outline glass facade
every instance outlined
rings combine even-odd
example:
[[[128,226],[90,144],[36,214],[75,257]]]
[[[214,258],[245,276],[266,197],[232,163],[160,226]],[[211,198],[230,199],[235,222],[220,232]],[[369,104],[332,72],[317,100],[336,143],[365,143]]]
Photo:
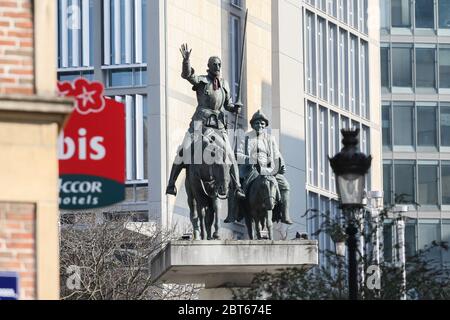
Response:
[[[395,33],[400,29],[416,32],[414,31],[420,32],[423,30],[443,30],[450,29],[450,4],[448,0],[380,0],[381,12],[381,26],[382,32],[391,32]]]
[[[148,93],[147,55],[147,0],[104,0],[100,3],[92,0],[58,0],[58,81],[72,81],[79,77],[103,82],[108,96],[124,103],[126,110],[126,177],[128,183],[146,183],[148,176],[148,116],[149,108],[147,100]],[[95,34],[100,28],[101,42],[94,42]],[[101,61],[102,65],[94,67],[94,59]],[[123,93],[131,89],[134,90],[132,94]]]
[[[330,210],[335,217],[338,213],[338,204],[334,199],[336,195],[335,177],[330,166],[328,157],[338,153],[341,148],[341,129],[354,127],[360,129],[360,149],[369,154],[371,149],[369,66],[369,49],[367,33],[367,10],[368,2],[364,0],[309,0],[305,0],[303,25],[304,45],[304,81],[306,124],[307,176],[308,208],[318,209],[322,214]],[[332,241],[323,234],[318,237],[320,249],[335,250]],[[319,218],[308,223],[308,229],[310,234],[317,230],[321,223]],[[322,253],[319,258],[322,265],[326,265],[326,260]],[[369,176],[366,187],[369,191],[371,182]]]

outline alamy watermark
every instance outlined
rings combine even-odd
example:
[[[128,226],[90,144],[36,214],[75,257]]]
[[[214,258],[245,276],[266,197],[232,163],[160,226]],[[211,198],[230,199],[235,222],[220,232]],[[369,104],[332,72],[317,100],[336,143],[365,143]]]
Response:
[[[80,290],[81,288],[81,268],[75,265],[71,265],[66,268],[66,274],[68,274],[69,275],[66,281],[66,287],[70,290]]]

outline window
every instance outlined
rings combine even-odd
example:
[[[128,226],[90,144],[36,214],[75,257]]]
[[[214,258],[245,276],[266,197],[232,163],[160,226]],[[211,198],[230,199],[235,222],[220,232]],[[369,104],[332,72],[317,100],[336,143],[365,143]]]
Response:
[[[242,8],[242,0],[231,0],[231,4],[237,7]]]
[[[405,253],[406,257],[411,257],[415,255],[416,253],[416,222],[410,223],[407,222],[405,225]]]
[[[231,86],[233,101],[237,101],[237,96],[239,88],[240,66],[240,45],[241,29],[240,18],[234,15],[230,15],[230,39],[231,61]]]
[[[386,88],[390,88],[390,83],[389,78],[390,80],[389,71],[390,73],[389,58],[389,54],[390,50],[389,47],[381,47],[381,53],[380,51],[381,57],[381,83],[382,87]]]
[[[337,94],[338,94],[337,90],[338,84],[338,75],[337,52],[337,30],[336,25],[329,23],[328,28],[328,39],[329,39],[327,48],[328,52],[328,76],[329,82],[328,80],[329,97],[328,101],[332,104],[337,105],[338,98]]]
[[[370,117],[370,105],[369,100],[370,102],[369,91],[369,83],[368,79],[369,75],[368,58],[369,57],[368,52],[368,45],[366,41],[361,40],[360,53],[360,65],[359,63],[360,77],[358,82],[360,89],[361,113],[364,118],[369,119]]]
[[[450,48],[441,48],[439,51],[439,70],[440,84],[440,88],[450,88]]]
[[[344,109],[348,110],[348,46],[347,33],[345,30],[339,29],[339,106]]]
[[[108,72],[108,82],[107,80],[108,87],[129,87],[144,86],[147,82],[147,68],[119,68],[117,69],[109,69]]]
[[[392,59],[393,59],[392,63],[393,87],[412,87],[412,72],[411,68],[412,64],[412,52],[411,48],[398,47],[392,49]]]
[[[393,134],[394,138],[394,146],[413,146],[414,142],[413,135],[413,131],[414,127],[413,122],[413,106],[404,106],[398,105],[394,107],[393,117],[394,119],[393,124],[394,130]]]
[[[434,0],[415,0],[415,27],[418,28],[434,28]]]
[[[332,16],[336,17],[336,4],[337,4],[336,0],[327,0],[327,10],[328,14],[332,15]]]
[[[343,22],[346,23],[347,21],[347,15],[348,11],[347,4],[347,0],[338,0],[338,19]]]
[[[437,165],[418,165],[418,203],[421,205],[437,205],[438,203],[437,173]]]
[[[428,248],[432,245],[433,241],[439,242],[441,238],[440,235],[439,220],[426,219],[428,220],[420,220],[418,227],[418,249],[421,250]],[[433,248],[427,255],[427,259],[433,260],[440,263],[440,250],[437,248]]]
[[[411,17],[410,0],[391,0],[392,23],[392,27],[409,28],[411,27]]]
[[[317,171],[316,167],[317,163],[317,153],[318,153],[317,149],[318,145],[317,132],[317,116],[316,105],[313,103],[308,101],[308,133],[309,137],[308,164],[308,169],[309,183],[313,185],[317,186],[318,182],[317,181]]]
[[[415,168],[414,164],[402,164],[404,163],[398,164],[397,163],[394,165],[395,183],[395,203],[412,203],[415,199],[414,182],[415,172]]]
[[[90,81],[93,81],[94,76],[94,72],[91,70],[87,70],[89,71],[84,71],[64,72],[58,72],[58,81],[64,82],[65,81],[71,82],[80,77],[82,77]]]
[[[148,115],[147,97],[142,95],[128,95],[124,96],[114,96],[115,100],[125,104],[126,112],[126,177],[127,181],[144,180],[148,178]]]
[[[434,88],[436,86],[435,81],[435,48],[416,48],[416,87]]]
[[[389,2],[387,1],[380,1],[380,19],[381,17],[380,25],[382,30],[386,30],[390,28],[390,13]]]
[[[327,109],[323,107],[320,107],[319,130],[319,142],[320,149],[319,164],[320,182],[320,186],[324,189],[329,189],[329,175],[328,168],[329,170],[328,151],[328,116]]]
[[[394,235],[393,232],[395,232],[392,223],[386,223],[384,224],[383,229],[383,249],[384,261],[391,262],[392,262],[393,254],[393,239]]]
[[[315,95],[316,91],[315,90],[315,78],[316,70],[315,72],[316,63],[315,58],[316,60],[315,39],[315,16],[311,13],[307,11],[306,18],[306,84],[307,92],[311,94]]]
[[[450,29],[450,1],[446,0],[440,0],[439,3],[439,10],[438,8],[439,14],[439,28],[446,29]]]
[[[382,109],[382,142],[384,147],[391,147],[391,119],[390,106],[383,106]]]
[[[333,156],[339,152],[340,133],[339,130],[339,116],[337,113],[330,111],[330,129],[329,133],[330,133],[329,139],[330,143],[330,156]],[[331,183],[330,184],[330,189],[332,192],[336,192],[335,179],[335,178],[334,174],[330,174]],[[330,170],[330,166],[328,161],[328,171]]]
[[[367,9],[367,5],[366,0],[358,0],[358,28],[361,32],[366,33],[367,33],[366,29],[365,20],[365,14]]]
[[[92,24],[93,0],[58,0],[58,65],[60,68],[77,67],[87,67],[93,65],[93,40],[91,28]]]
[[[356,37],[352,35],[350,41],[350,55],[349,84],[350,109],[354,114],[360,114],[359,105],[359,99],[358,97],[359,89],[358,82],[359,84],[358,70],[359,60],[358,49],[358,45],[359,41]]]
[[[441,241],[450,244],[450,220],[446,219],[444,220],[442,220],[441,229],[442,236]],[[450,263],[450,250],[443,250],[442,253],[443,262],[447,264]]]
[[[392,202],[391,196],[392,194],[391,184],[392,176],[392,165],[390,164],[383,164],[383,183],[384,199],[384,203],[387,204],[391,204]]]
[[[322,99],[326,100],[327,96],[327,63],[326,56],[327,58],[326,47],[326,22],[323,18],[318,18],[318,35],[317,33],[318,41],[318,58],[320,63],[318,65],[318,75],[319,97]]]
[[[442,162],[441,167],[441,175],[442,195],[442,204],[445,205],[450,205],[450,162]]]
[[[419,146],[430,146],[434,147],[438,145],[437,144],[436,107],[427,107],[417,106],[417,137]]]
[[[450,106],[442,106],[441,104],[440,111],[440,126],[441,142],[441,146],[446,147],[450,147]]]
[[[147,14],[146,10],[147,4],[147,0],[137,0],[133,1],[125,0],[103,0],[104,19],[103,42],[104,52],[104,65],[138,64],[146,62],[145,52],[146,34],[145,36]]]

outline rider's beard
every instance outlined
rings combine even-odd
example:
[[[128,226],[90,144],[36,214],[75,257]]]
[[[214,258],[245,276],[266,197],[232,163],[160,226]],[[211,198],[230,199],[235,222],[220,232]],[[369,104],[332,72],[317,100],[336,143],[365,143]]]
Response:
[[[209,69],[208,72],[212,77],[214,77],[219,78],[220,76],[220,71],[214,71]]]

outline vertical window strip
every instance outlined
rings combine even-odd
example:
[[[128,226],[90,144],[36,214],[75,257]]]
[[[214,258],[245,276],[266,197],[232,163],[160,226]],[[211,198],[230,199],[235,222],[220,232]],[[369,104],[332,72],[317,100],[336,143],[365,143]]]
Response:
[[[143,119],[144,121],[143,110],[143,95],[135,95],[135,121],[136,125],[135,129],[136,145],[136,180],[140,180],[144,179],[144,165],[143,161],[144,157],[144,126]]]
[[[113,21],[112,25],[113,29],[113,34],[114,52],[112,52],[112,53],[114,64],[121,64],[121,28],[120,21],[121,15],[120,4],[120,0],[112,0],[114,4],[113,11]]]
[[[132,36],[133,38],[132,29],[132,1],[128,0],[125,0],[124,5],[124,27],[122,24],[124,31],[125,53],[125,57],[124,61],[127,65],[132,63]]]
[[[71,0],[71,13],[70,20],[72,24],[70,31],[72,34],[72,46],[71,48],[72,52],[72,56],[71,67],[80,67],[80,29],[81,25],[80,18],[81,18],[80,11],[80,0]]]
[[[142,63],[143,61],[143,30],[142,17],[144,13],[143,12],[142,0],[135,0],[134,4],[135,8],[134,7],[135,31],[134,35],[135,37],[135,63]]]
[[[111,18],[110,20],[111,15],[111,11],[110,0],[104,0],[103,3],[103,22],[104,20],[103,26],[104,44],[103,61],[104,65],[110,65],[111,63]]]
[[[134,154],[133,150],[134,134],[133,125],[134,121],[133,110],[133,97],[127,94],[125,98],[126,116],[126,176],[127,180],[134,180],[134,174],[133,170],[134,166]]]
[[[90,35],[91,37],[90,30],[90,21],[89,16],[90,18],[90,1],[88,0],[82,0],[82,56],[83,66],[89,66],[91,65],[90,56]]]
[[[60,28],[61,50],[61,65],[59,65],[63,68],[67,68],[69,65],[68,59],[69,55],[68,50],[69,45],[68,44],[68,8],[68,0],[61,0],[59,1],[60,7],[60,19],[59,17],[60,23]]]

